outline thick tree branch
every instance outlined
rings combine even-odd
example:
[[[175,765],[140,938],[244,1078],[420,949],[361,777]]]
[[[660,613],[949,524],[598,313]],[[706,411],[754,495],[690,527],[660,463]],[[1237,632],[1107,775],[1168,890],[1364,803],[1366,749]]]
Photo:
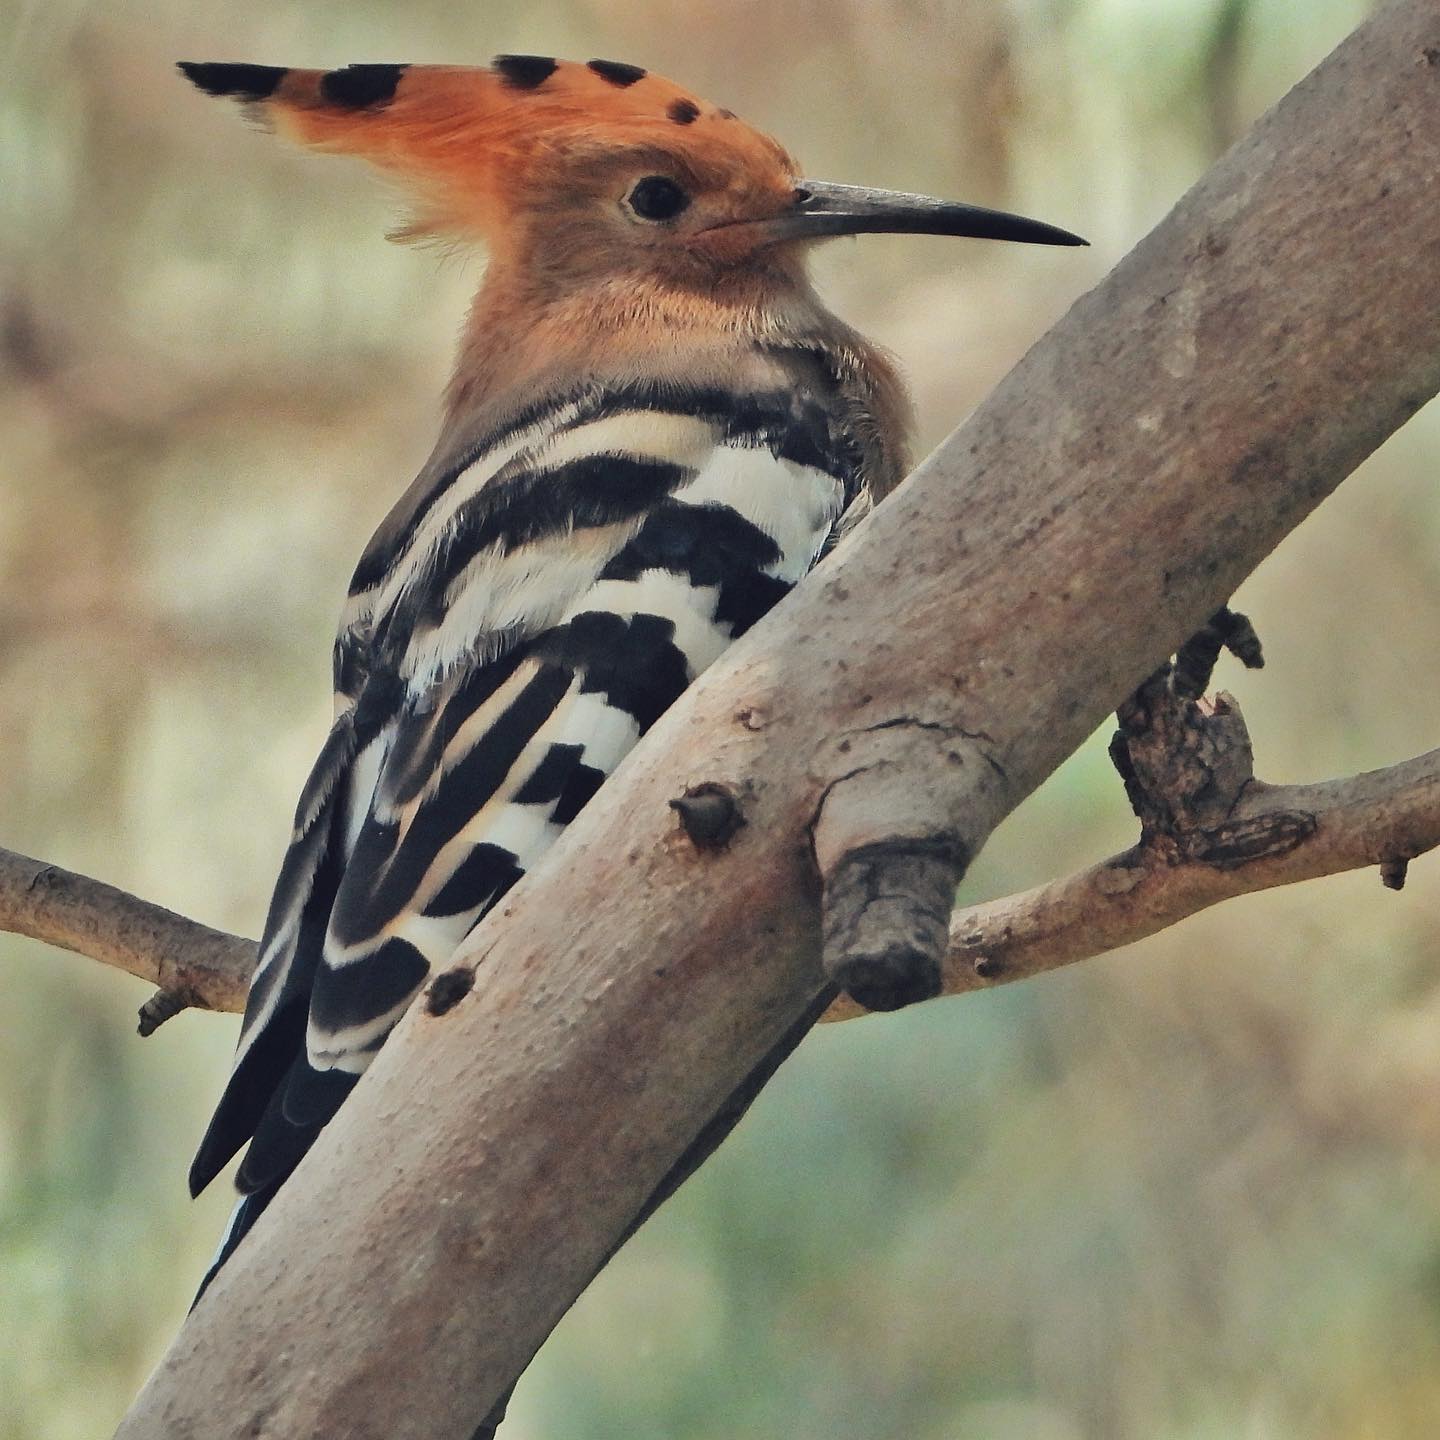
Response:
[[[477,982],[439,1014],[417,1005],[188,1321],[118,1432],[124,1437],[269,1435],[442,1440],[473,1432],[708,1120],[794,1028],[822,985],[814,838],[835,785],[885,757],[842,755],[834,738],[922,730],[947,738],[904,762],[905,777],[943,797],[930,816],[959,854],[974,854],[999,821],[1230,595],[1253,566],[1377,445],[1440,388],[1436,175],[1440,175],[1440,13],[1430,0],[1387,5],[1244,139],[1095,291],[1080,301],[947,443],[817,573],[691,688],[531,874],[472,935],[460,958]],[[702,781],[728,787],[747,822],[722,849],[697,848],[668,803]]]

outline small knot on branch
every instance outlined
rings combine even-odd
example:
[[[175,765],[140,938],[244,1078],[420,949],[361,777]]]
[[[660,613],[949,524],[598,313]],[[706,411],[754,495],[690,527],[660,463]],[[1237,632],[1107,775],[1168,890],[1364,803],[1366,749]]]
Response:
[[[1393,891],[1399,891],[1404,888],[1408,874],[1409,857],[1399,856],[1386,859],[1380,864],[1380,875],[1383,886]]]
[[[706,782],[687,789],[683,795],[668,802],[679,818],[681,825],[688,837],[698,849],[713,849],[723,847],[745,823],[736,797],[728,787],[715,782]]]
[[[432,1016],[442,1016],[448,1012],[474,988],[476,974],[471,966],[460,965],[438,974],[427,989],[425,1011]]]
[[[150,1036],[162,1025],[183,1011],[197,1003],[195,997],[185,989],[159,989],[139,1008],[137,1031],[140,1037],[145,1038]]]
[[[1237,702],[1226,693],[1201,701],[1179,697],[1168,686],[1163,675],[1156,674],[1118,712],[1120,727],[1112,739],[1110,753],[1142,829],[1142,843],[1172,842],[1188,849],[1188,838],[1226,823],[1254,776],[1253,754],[1246,724]]]
[[[1176,654],[1170,680],[1170,690],[1182,699],[1198,699],[1208,688],[1221,651],[1228,650],[1248,669],[1264,668],[1264,659],[1260,640],[1247,616],[1223,606],[1210,619],[1203,628],[1181,646]]]
[[[998,956],[983,952],[973,957],[972,966],[975,974],[982,979],[989,980],[993,979],[1000,975],[1004,968],[1002,960]]]
[[[35,871],[26,888],[28,892],[60,887],[64,880],[64,872],[54,865],[45,865]]]

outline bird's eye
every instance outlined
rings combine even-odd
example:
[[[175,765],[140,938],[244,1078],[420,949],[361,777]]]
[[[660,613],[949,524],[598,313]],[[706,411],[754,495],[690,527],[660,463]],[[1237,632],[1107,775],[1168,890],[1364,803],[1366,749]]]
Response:
[[[676,182],[664,176],[648,176],[637,181],[627,196],[629,206],[633,213],[641,219],[658,222],[671,219],[683,212],[690,203],[690,197]]]

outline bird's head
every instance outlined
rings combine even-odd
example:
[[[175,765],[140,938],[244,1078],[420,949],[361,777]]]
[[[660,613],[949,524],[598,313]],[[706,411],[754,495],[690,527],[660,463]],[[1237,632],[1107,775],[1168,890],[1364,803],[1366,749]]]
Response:
[[[401,179],[415,194],[417,210],[403,237],[446,235],[478,240],[513,275],[517,270],[537,292],[643,278],[694,287],[723,284],[727,276],[796,268],[807,245],[828,236],[884,231],[974,236],[1049,244],[1084,244],[1068,232],[1021,217],[915,196],[805,180],[781,145],[731,114],[638,67],[598,60],[584,64],[511,54],[484,68],[371,64],[327,72],[241,64],[181,64],[182,71],[203,91],[240,100],[274,128],[308,146],[361,156]]]

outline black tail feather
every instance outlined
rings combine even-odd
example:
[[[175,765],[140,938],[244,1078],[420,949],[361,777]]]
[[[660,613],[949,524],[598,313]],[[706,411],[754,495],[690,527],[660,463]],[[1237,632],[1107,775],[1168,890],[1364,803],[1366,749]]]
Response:
[[[219,1271],[249,1232],[279,1188],[277,1184],[242,1197],[235,1208],[219,1246],[198,1288],[191,1305],[192,1311]]]

